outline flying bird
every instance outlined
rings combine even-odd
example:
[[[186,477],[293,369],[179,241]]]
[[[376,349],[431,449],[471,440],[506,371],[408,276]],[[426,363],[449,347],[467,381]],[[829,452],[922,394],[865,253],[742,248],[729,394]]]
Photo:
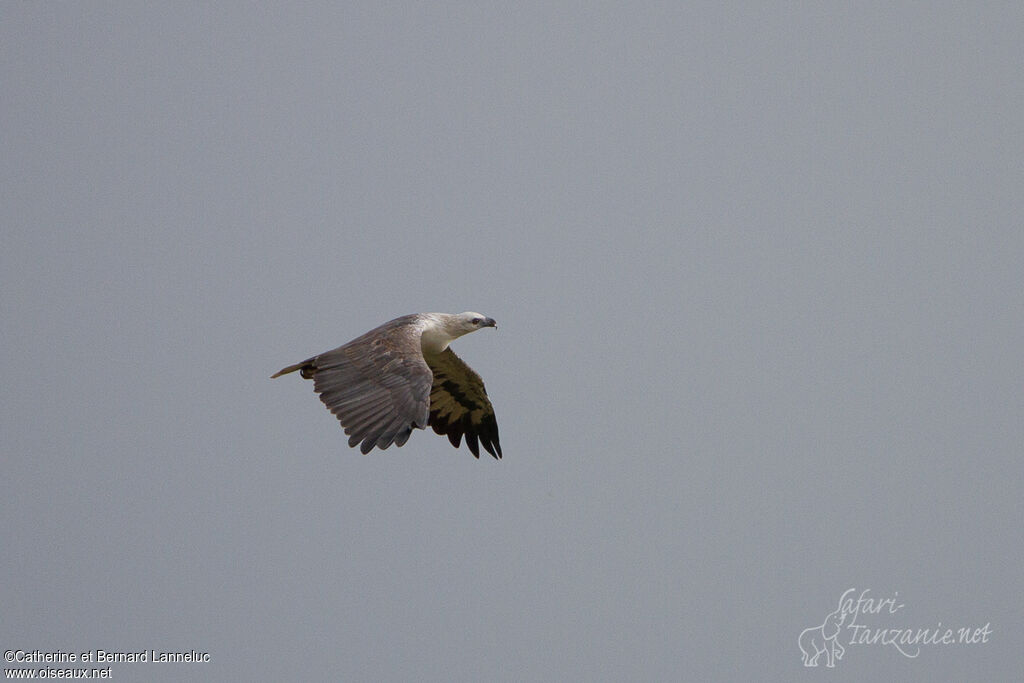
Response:
[[[406,315],[390,321],[339,347],[282,369],[270,377],[272,379],[298,370],[304,379],[313,379],[315,392],[343,426],[350,448],[360,444],[361,453],[368,454],[375,446],[385,450],[393,443],[398,447],[404,445],[414,428],[425,429],[429,424],[436,433],[447,436],[452,445],[458,449],[463,437],[475,457],[479,458],[479,444],[497,460],[502,457],[495,414],[481,378],[448,347],[451,342],[461,336],[485,327],[497,327],[493,319],[472,311],[458,314],[428,313]]]

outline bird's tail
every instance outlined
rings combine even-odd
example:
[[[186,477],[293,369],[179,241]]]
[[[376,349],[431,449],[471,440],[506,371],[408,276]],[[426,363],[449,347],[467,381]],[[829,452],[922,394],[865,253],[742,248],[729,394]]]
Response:
[[[283,375],[291,373],[304,368],[304,366],[308,365],[310,361],[304,361],[297,364],[291,365],[286,367],[271,375],[271,379],[276,378]],[[305,376],[305,373],[302,374]]]

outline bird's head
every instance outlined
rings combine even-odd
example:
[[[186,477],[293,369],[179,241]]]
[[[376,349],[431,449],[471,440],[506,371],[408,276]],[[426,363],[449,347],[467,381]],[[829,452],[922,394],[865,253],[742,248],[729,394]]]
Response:
[[[485,327],[497,327],[496,323],[494,319],[472,311],[457,314],[454,321],[456,330],[460,335],[469,333]]]

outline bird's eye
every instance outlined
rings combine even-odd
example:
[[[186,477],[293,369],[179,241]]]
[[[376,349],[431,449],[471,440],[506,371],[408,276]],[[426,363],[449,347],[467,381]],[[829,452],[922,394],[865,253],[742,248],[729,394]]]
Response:
[[[473,318],[471,322],[472,324],[476,325],[480,324],[481,320],[481,318],[476,317],[478,318]]]

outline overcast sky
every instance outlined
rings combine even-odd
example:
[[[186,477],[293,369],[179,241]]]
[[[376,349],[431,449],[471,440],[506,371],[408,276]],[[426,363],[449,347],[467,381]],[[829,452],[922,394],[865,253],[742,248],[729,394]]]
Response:
[[[2,482],[0,645],[5,650],[209,651],[208,664],[112,664],[113,680],[789,680],[1018,681],[1024,671],[1023,570],[1024,342],[1024,9],[1015,3],[543,3],[4,3],[0,9],[0,343]],[[495,317],[500,327],[460,339],[453,347],[485,380],[497,413],[505,459],[475,458],[430,432],[415,432],[404,447],[361,456],[301,378],[268,375],[406,312],[467,310]],[[845,644],[834,671],[802,665],[798,636],[823,621],[849,587],[904,605],[894,614],[860,615],[871,628],[992,627],[988,643],[925,646],[914,659],[887,645]]]

